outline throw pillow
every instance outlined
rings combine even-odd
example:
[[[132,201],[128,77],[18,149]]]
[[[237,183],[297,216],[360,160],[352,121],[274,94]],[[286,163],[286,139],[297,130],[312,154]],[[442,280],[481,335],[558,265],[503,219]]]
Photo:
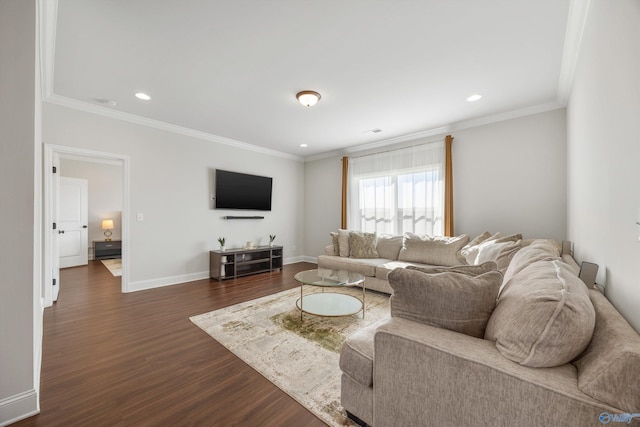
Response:
[[[332,240],[333,250],[333,254],[331,255],[338,256],[339,256],[339,248],[338,233],[336,232],[331,232],[329,233]]]
[[[348,257],[350,253],[349,242],[349,230],[339,229],[338,232],[338,240],[339,252],[339,256],[344,257]]]
[[[376,249],[376,233],[354,232],[353,231],[349,233],[349,243],[350,257],[357,258],[378,258],[378,253]]]
[[[411,233],[405,233],[403,241],[403,246],[399,253],[398,260],[410,262],[415,262],[439,266],[452,266],[460,264],[458,257],[458,253],[469,240],[469,236],[465,234],[455,237],[433,236],[421,236]]]
[[[452,272],[429,274],[418,271],[401,268],[397,268],[388,275],[389,284],[395,290],[391,298],[391,316],[405,318],[416,322],[451,330],[472,336],[482,338],[488,320],[495,306],[497,293],[502,280],[502,274],[497,271],[491,271],[474,277],[467,274]]]
[[[398,256],[403,244],[403,236],[385,235],[384,234],[377,237],[377,241],[376,248],[380,258],[392,260],[397,260]]]
[[[485,244],[484,243],[480,245],[474,264],[480,264],[488,261],[492,261],[496,262],[498,269],[504,274],[508,267],[513,257],[521,248],[521,240],[516,241],[507,241],[501,242],[495,241],[491,241]]]
[[[459,253],[458,257],[462,264],[472,264],[467,261],[467,258],[471,250],[492,236],[487,230],[481,234],[475,237],[462,248]]]
[[[471,276],[477,276],[488,272],[497,270],[497,265],[494,261],[489,261],[479,265],[462,265],[450,267],[422,267],[410,265],[410,266],[405,267],[410,270],[414,270],[429,274],[435,274],[439,273],[452,272],[464,274]]]
[[[593,333],[595,322],[595,312],[586,287],[567,265],[557,260],[535,262],[524,269],[512,278],[509,286],[504,289],[500,296],[496,307],[487,325],[485,338],[495,342],[498,350],[503,356],[522,365],[532,367],[549,367],[558,366],[569,362],[578,356],[588,345]]]

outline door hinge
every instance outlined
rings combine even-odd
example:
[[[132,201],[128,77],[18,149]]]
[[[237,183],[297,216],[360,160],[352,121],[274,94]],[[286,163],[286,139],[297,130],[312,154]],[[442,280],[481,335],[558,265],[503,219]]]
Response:
[[[56,223],[54,221],[53,225],[53,229],[54,231],[57,227]]]
[[[56,278],[52,279],[52,286],[56,286],[56,279],[54,279]]]
[[[57,169],[56,166],[53,166],[52,171],[54,174],[57,173]]]

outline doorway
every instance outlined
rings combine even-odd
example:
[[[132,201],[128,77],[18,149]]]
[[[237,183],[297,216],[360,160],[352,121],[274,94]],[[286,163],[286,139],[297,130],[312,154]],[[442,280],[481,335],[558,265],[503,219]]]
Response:
[[[44,211],[45,225],[43,258],[44,262],[44,307],[49,307],[55,301],[61,285],[60,280],[60,260],[58,250],[59,246],[58,209],[60,182],[61,161],[71,160],[84,164],[95,165],[96,169],[101,164],[117,165],[118,179],[113,179],[120,198],[121,211],[118,218],[120,225],[122,271],[121,282],[121,292],[129,292],[129,222],[129,160],[128,156],[57,145],[44,144]],[[90,221],[87,225],[90,233],[97,226]]]

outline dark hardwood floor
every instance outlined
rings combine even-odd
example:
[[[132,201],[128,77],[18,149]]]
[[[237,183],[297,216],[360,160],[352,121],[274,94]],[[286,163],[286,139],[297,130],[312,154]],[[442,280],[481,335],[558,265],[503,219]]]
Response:
[[[41,414],[13,424],[18,426],[324,426],[323,422],[189,321],[188,317],[298,286],[292,276],[298,271],[315,268],[315,264],[301,263],[285,266],[282,272],[267,273],[219,283],[213,280],[204,280],[126,294],[120,293],[120,278],[114,278],[99,261],[90,261],[88,266],[61,270],[61,290],[58,302],[44,311],[44,333],[41,381]]]

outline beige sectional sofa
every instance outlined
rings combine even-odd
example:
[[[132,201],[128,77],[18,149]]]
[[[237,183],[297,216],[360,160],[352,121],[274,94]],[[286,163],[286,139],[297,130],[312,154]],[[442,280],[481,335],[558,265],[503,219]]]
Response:
[[[409,266],[426,267],[481,263],[495,260],[503,271],[516,250],[532,241],[522,240],[522,234],[504,235],[500,233],[492,234],[486,232],[471,240],[467,234],[449,238],[443,237],[421,236],[409,233],[404,236],[380,235],[343,230],[331,234],[333,240],[332,245],[326,246],[325,254],[318,256],[318,267],[322,268],[346,270],[362,274],[365,278],[365,288],[389,294],[393,292],[387,279],[388,274],[396,268],[405,268]]]
[[[595,426],[622,422],[640,426],[640,337],[597,289],[587,287],[578,277],[578,268],[571,258],[561,255],[557,243],[537,239],[523,246],[521,239],[516,241],[519,248],[508,256],[476,264],[437,268],[417,266],[394,270],[385,277],[392,293],[390,317],[359,331],[347,339],[341,352],[340,365],[343,372],[341,402],[353,419],[370,426],[476,426],[480,425],[503,426],[523,425],[530,426]],[[375,271],[394,260],[379,258],[367,272],[378,284],[385,280]],[[336,262],[329,268],[338,268],[337,254],[324,258]],[[478,261],[478,254],[465,254]],[[503,251],[492,248],[493,256]],[[346,259],[340,266],[351,265]],[[469,242],[462,247],[470,250]]]

